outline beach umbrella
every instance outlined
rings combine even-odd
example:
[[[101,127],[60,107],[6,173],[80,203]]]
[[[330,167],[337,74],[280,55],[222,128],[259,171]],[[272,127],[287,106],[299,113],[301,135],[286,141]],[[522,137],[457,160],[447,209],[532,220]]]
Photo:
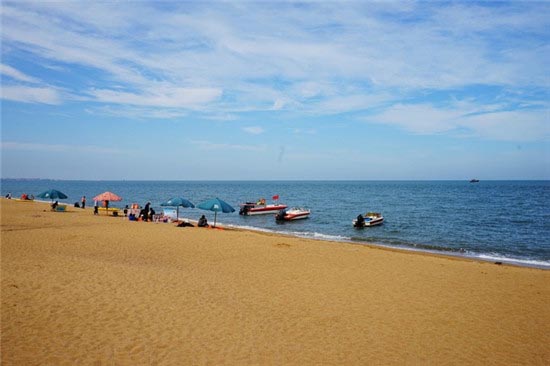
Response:
[[[59,191],[54,189],[50,189],[39,194],[40,195],[36,196],[40,198],[51,199],[53,203],[54,198],[55,199],[65,199],[69,197],[63,193]]]
[[[111,192],[107,191],[105,192],[100,194],[94,197],[93,200],[98,201],[122,201],[122,197],[119,196]]]
[[[119,196],[111,192],[107,191],[98,195],[93,198],[94,201],[122,201],[122,197]],[[106,205],[107,210],[106,212],[108,215],[108,205]]]
[[[235,211],[235,209],[227,203],[223,201],[218,198],[214,198],[203,202],[197,205],[198,208],[205,210],[214,211],[215,213],[215,219],[213,227],[214,225],[214,228],[216,224],[217,212],[219,212],[230,213]]]
[[[179,207],[193,208],[196,206],[188,200],[184,198],[180,197],[174,197],[176,198],[172,198],[165,202],[161,203],[161,206],[165,206],[176,207],[177,211],[177,220],[179,217]]]

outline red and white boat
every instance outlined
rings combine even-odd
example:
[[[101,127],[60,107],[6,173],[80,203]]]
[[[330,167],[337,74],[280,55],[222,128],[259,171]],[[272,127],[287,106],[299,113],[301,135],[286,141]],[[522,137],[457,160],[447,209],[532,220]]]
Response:
[[[302,208],[290,208],[292,209],[285,210],[281,210],[276,216],[276,221],[290,221],[308,218],[311,212],[310,210]]]
[[[289,206],[275,202],[272,204],[266,204],[266,200],[263,198],[254,203],[255,202],[247,202],[240,205],[239,215],[247,215],[274,214],[278,212],[287,208]],[[272,197],[276,202],[278,199],[278,195]]]

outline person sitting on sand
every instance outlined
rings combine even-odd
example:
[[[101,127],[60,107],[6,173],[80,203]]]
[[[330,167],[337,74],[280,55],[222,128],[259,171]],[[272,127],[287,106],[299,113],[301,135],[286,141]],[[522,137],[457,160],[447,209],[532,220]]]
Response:
[[[5,198],[10,199],[12,198],[12,195],[10,191],[5,197]]]
[[[185,220],[177,224],[177,227],[194,227],[194,225],[189,222]]]
[[[51,204],[52,210],[56,210],[57,206],[59,205],[58,201],[55,201],[55,202]]]
[[[202,215],[199,219],[197,225],[199,227],[208,227],[207,219],[206,219],[205,215]]]

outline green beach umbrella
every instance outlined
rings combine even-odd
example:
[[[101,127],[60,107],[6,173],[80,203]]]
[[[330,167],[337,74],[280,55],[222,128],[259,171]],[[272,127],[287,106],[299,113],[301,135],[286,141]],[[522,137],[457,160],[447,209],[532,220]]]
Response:
[[[69,197],[63,193],[59,191],[54,189],[50,189],[41,193],[36,197],[46,199],[51,199],[53,203],[54,198],[55,199],[65,199]]]
[[[174,197],[176,198],[172,198],[165,202],[161,203],[161,206],[176,207],[177,211],[177,220],[179,217],[179,207],[193,208],[196,206],[188,200],[184,198],[180,197]]]
[[[205,210],[214,211],[215,215],[214,228],[216,225],[217,212],[219,212],[230,213],[235,211],[235,209],[227,203],[218,198],[214,198],[203,202],[197,205],[198,208]]]

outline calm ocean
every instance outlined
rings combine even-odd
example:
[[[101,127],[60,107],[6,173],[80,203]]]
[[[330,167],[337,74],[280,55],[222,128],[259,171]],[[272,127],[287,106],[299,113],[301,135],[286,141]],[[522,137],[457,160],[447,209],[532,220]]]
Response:
[[[82,195],[87,195],[89,206],[93,205],[92,197],[107,190],[122,196],[124,200],[112,204],[119,207],[136,202],[143,205],[149,200],[157,212],[161,211],[160,203],[172,197],[182,196],[197,204],[206,199],[218,197],[234,206],[237,211],[231,214],[218,214],[218,221],[224,224],[311,238],[359,243],[366,242],[393,247],[475,257],[493,261],[502,261],[550,269],[550,181],[482,181],[476,184],[465,181],[169,181],[82,181],[22,180],[2,179],[1,191],[3,196],[10,191],[15,198],[23,193],[36,195],[49,188],[55,188],[68,195],[67,203],[79,202]],[[312,213],[309,219],[281,224],[277,224],[271,215],[245,217],[238,215],[238,203],[264,197],[268,200],[278,193],[281,202],[291,206],[302,206],[311,209]],[[379,211],[385,216],[384,225],[363,229],[353,229],[351,222],[357,215],[368,211]],[[205,212],[210,222],[214,214],[196,209],[181,209],[180,216],[196,219]]]

